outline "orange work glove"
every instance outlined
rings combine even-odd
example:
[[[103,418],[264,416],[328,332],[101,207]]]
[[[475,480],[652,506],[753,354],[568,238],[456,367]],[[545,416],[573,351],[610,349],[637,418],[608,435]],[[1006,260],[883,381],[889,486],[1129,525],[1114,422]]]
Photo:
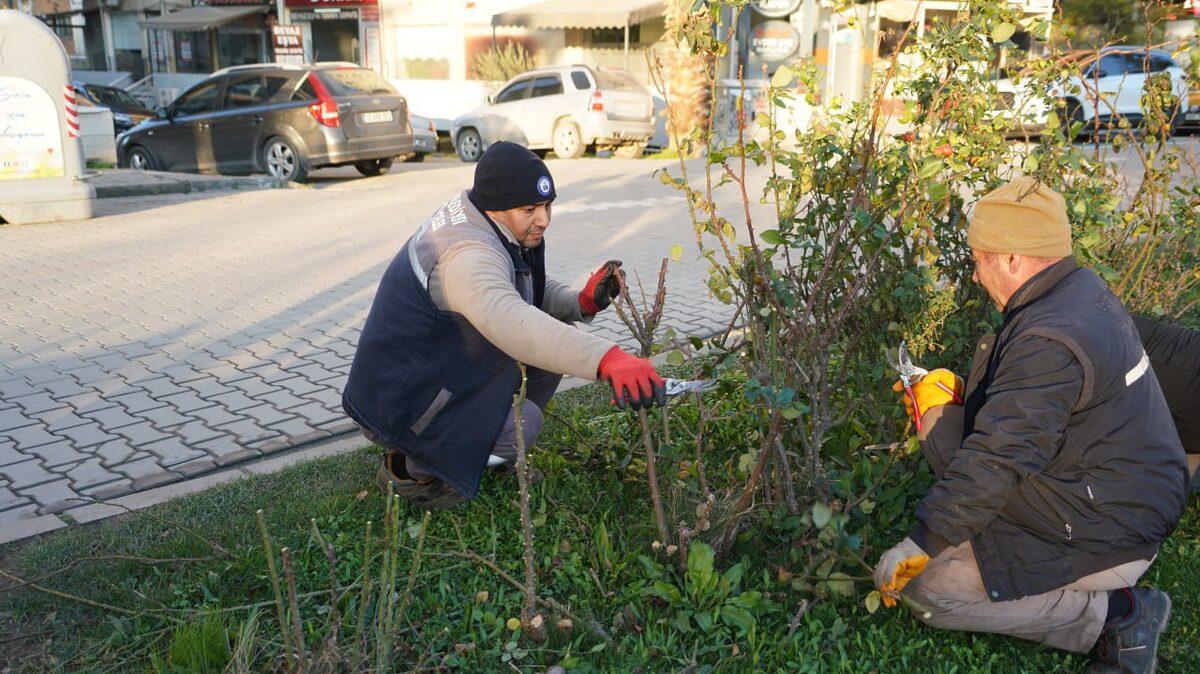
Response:
[[[880,592],[884,606],[890,608],[894,606],[902,590],[909,582],[923,571],[930,557],[910,538],[905,539],[882,555],[874,570],[874,580]]]
[[[919,413],[914,414],[913,401],[907,394],[902,398],[908,415],[915,420],[933,407],[950,404],[962,405],[965,386],[962,379],[949,370],[945,369],[935,369],[924,376],[911,386]],[[893,385],[892,389],[897,392],[905,392],[902,382],[898,380]]]

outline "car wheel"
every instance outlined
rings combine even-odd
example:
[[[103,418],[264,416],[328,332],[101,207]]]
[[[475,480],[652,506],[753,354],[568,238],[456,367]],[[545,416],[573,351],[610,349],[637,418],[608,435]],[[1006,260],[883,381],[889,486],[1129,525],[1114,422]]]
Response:
[[[647,144],[643,142],[619,146],[614,148],[612,156],[616,158],[634,159],[641,158],[644,154]]]
[[[471,163],[479,161],[484,149],[480,135],[475,129],[468,128],[460,131],[455,144],[458,155],[461,160],[465,162]]]
[[[303,182],[307,174],[307,169],[303,155],[288,141],[281,137],[273,137],[263,146],[261,161],[266,173],[272,177],[295,182]]]
[[[573,159],[581,157],[586,149],[581,137],[579,127],[574,121],[564,120],[557,125],[553,132],[553,151],[558,158]]]
[[[425,160],[426,153],[422,152],[415,152],[410,155],[404,159],[404,162],[409,163],[419,163]]]
[[[134,146],[127,152],[127,164],[130,169],[139,170],[155,170],[156,165],[154,159],[147,149],[141,146]]]
[[[355,163],[356,170],[361,174],[368,177],[377,176],[387,173],[393,163],[394,158],[389,157],[387,158],[364,161]]]

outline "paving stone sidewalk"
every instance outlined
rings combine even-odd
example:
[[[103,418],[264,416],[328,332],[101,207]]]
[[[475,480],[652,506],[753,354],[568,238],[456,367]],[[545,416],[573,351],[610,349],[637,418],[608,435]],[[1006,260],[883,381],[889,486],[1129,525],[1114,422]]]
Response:
[[[384,266],[411,232],[445,194],[396,198],[393,186],[412,186],[420,175],[381,182],[364,181],[326,190],[269,190],[176,204],[79,223],[0,227],[0,533],[0,542],[63,526],[64,520],[94,519],[97,505],[205,476],[225,475],[272,456],[358,435],[356,427],[342,412],[340,399],[360,329]],[[666,250],[692,236],[681,198],[670,193],[630,190],[618,170],[611,191],[557,205],[550,275],[576,285],[602,260],[619,256],[650,283]],[[683,262],[673,270],[664,324],[683,334],[711,334],[727,325],[732,310],[706,297],[703,264]],[[628,332],[610,312],[587,328],[630,347]],[[553,165],[563,195],[573,172],[596,170],[583,163]],[[470,167],[451,167],[449,177],[462,183]]]

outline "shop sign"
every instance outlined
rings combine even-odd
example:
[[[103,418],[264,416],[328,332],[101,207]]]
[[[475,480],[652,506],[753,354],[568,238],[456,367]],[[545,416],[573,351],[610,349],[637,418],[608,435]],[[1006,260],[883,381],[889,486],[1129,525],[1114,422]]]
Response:
[[[773,18],[779,18],[787,16],[795,12],[799,7],[801,0],[756,0],[752,5],[758,13],[766,17]]]
[[[378,0],[285,0],[285,4],[288,8],[295,9],[300,9],[354,6],[366,5],[373,6],[378,6]]]
[[[289,15],[292,21],[305,22],[328,20],[357,20],[359,17],[357,9],[344,9],[346,8],[332,11],[300,10],[292,10]]]
[[[771,20],[758,25],[751,33],[749,47],[751,52],[767,63],[774,63],[782,61],[793,55],[799,49],[800,37],[797,31],[789,22],[781,20]]]
[[[277,24],[272,26],[272,34],[274,54],[276,63],[284,64],[303,65],[304,61],[302,28],[297,25],[281,25]]]
[[[45,89],[32,81],[18,77],[0,76],[0,180],[56,177],[65,176],[63,144],[59,127],[59,116],[52,99]]]

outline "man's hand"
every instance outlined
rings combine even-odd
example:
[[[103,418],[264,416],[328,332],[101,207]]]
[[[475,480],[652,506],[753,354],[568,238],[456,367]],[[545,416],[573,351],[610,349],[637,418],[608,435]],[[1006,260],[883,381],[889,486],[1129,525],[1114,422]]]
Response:
[[[623,279],[624,273],[620,268],[623,263],[619,260],[610,260],[593,273],[578,296],[581,312],[585,315],[593,315],[608,307],[613,299],[619,295],[620,289],[618,278],[618,273]]]
[[[949,370],[945,369],[935,369],[922,377],[918,382],[912,385],[912,390],[918,410],[914,411],[914,402],[908,395],[904,396],[903,401],[908,415],[915,420],[933,407],[950,404],[962,405],[965,386],[962,379]],[[898,380],[893,385],[893,390],[897,392],[904,392],[903,383]]]
[[[648,360],[639,358],[626,353],[618,347],[612,347],[599,362],[598,376],[609,383],[613,390],[614,402],[622,411],[628,406],[635,410],[652,407],[656,403],[663,407],[666,402],[665,382]]]
[[[883,554],[874,569],[874,581],[881,594],[883,604],[887,607],[893,607],[900,593],[910,580],[920,574],[929,560],[929,556],[910,538],[906,538]]]

